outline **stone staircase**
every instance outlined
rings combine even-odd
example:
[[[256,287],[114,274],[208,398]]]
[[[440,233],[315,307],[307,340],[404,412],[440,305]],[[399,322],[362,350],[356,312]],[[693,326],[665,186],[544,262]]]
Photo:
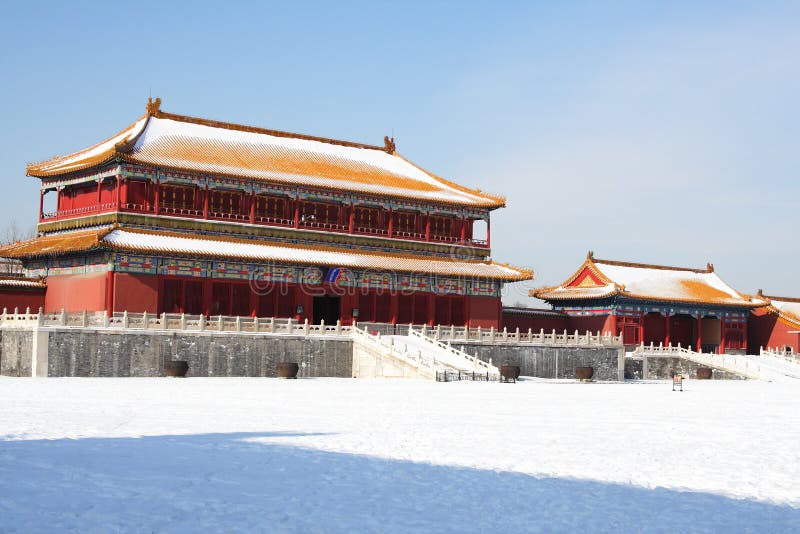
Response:
[[[680,358],[711,368],[736,374],[746,378],[772,381],[790,379],[800,379],[800,369],[795,373],[785,371],[772,365],[768,365],[753,356],[730,354],[719,354],[696,352],[678,345],[658,346],[652,345],[639,345],[629,354],[635,358],[665,358],[669,357]]]
[[[409,329],[408,335],[388,335],[384,336],[356,327],[351,331],[354,343],[353,370],[353,377],[364,378],[417,378],[435,380],[437,374],[446,371],[474,372],[487,376],[497,377],[500,371],[494,366],[453,347],[446,343],[434,339],[415,329]]]

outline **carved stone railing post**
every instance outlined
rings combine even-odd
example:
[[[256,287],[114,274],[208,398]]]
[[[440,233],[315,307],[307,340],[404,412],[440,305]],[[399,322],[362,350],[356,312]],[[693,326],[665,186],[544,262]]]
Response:
[[[103,327],[108,328],[110,325],[108,310],[104,310],[103,313]]]
[[[148,327],[148,315],[147,311],[144,311],[142,315],[142,327],[143,329],[147,329]]]
[[[200,314],[199,319],[198,328],[200,332],[205,331],[206,323],[206,317],[204,314]]]
[[[223,321],[223,317],[224,316],[220,315],[218,317],[218,323],[217,327],[218,331],[223,331],[223,326],[224,328]]]
[[[127,310],[125,310],[124,312],[123,310],[122,324],[122,328],[127,329],[129,326],[129,319]]]
[[[185,313],[181,313],[180,324],[180,329],[181,331],[185,331],[186,329],[186,318]]]
[[[83,327],[87,327],[88,325],[88,314],[87,310],[84,309],[81,316],[82,324]]]

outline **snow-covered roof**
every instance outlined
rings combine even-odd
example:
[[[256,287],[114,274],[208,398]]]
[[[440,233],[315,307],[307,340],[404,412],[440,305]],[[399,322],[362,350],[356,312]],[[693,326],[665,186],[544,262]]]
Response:
[[[769,301],[770,306],[768,308],[772,313],[776,314],[785,321],[800,329],[800,299],[786,297],[770,296],[758,294]]]
[[[290,184],[468,206],[495,208],[503,206],[505,199],[457,185],[424,170],[394,152],[394,141],[386,140],[386,146],[374,146],[213,121],[162,112],[158,104],[151,103],[145,116],[114,136],[90,148],[27,167],[27,175],[39,177],[57,176],[84,169],[118,158],[132,162],[165,168]]]
[[[447,275],[515,281],[532,279],[533,275],[531,271],[489,261],[467,260],[446,257],[390,253],[343,248],[301,245],[270,241],[230,238],[220,238],[213,236],[187,236],[183,234],[111,227],[50,235],[0,248],[0,256],[20,258],[59,255],[70,252],[82,252],[100,248],[158,254],[169,254],[244,260],[258,262],[271,262],[308,265],[324,265],[351,268]]]
[[[46,288],[46,284],[43,280],[34,278],[8,277],[0,277],[0,290],[5,289],[13,289],[17,288],[24,289],[42,289]]]
[[[604,298],[616,295],[643,300],[666,301],[753,307],[765,304],[762,300],[749,298],[739,293],[727,284],[714,272],[713,265],[709,264],[705,269],[684,268],[596,259],[590,254],[578,271],[561,285],[532,291],[530,295],[540,299],[554,301]]]

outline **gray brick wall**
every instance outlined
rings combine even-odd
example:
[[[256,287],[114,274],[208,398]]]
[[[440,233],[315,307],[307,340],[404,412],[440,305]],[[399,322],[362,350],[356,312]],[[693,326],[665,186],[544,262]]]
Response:
[[[48,376],[163,376],[163,364],[165,360],[176,359],[187,360],[189,364],[188,376],[276,376],[278,362],[291,361],[300,364],[299,377],[350,377],[352,369],[352,342],[348,339],[260,336],[256,335],[201,333],[184,334],[169,332],[102,332],[90,330],[52,330],[49,340]]]
[[[648,360],[648,376],[643,378],[654,380],[662,380],[671,379],[674,373],[678,373],[688,379],[692,379],[696,378],[696,372],[699,367],[703,367],[703,365],[684,359],[673,357],[650,357]],[[625,378],[630,379],[642,379],[643,362],[641,358],[626,358],[625,365]],[[729,380],[735,380],[746,379],[743,377],[734,373],[713,369],[712,379]]]
[[[5,376],[31,376],[31,360],[32,352],[33,334],[32,330],[22,330],[10,329],[0,331],[0,375]]]
[[[621,348],[601,347],[575,347],[528,345],[523,344],[515,345],[507,344],[489,345],[473,343],[451,343],[455,347],[488,362],[491,357],[492,364],[499,366],[506,363],[521,366],[521,375],[544,378],[575,378],[575,367],[588,366],[594,367],[594,380],[618,380],[618,367]]]

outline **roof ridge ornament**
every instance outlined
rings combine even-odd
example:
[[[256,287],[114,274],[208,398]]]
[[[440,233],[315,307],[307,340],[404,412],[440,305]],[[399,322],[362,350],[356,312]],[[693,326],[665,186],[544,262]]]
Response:
[[[384,148],[386,152],[393,155],[396,151],[396,147],[394,137],[385,136],[384,139]]]
[[[148,100],[146,106],[146,113],[149,115],[155,115],[160,113],[161,98],[157,97],[154,100],[152,97],[148,97]]]
[[[586,259],[588,260],[592,260],[594,258],[594,254],[592,250],[589,250],[587,253]]]
[[[714,267],[713,263],[708,262],[707,265],[707,271],[711,273],[715,272],[714,271]]]

